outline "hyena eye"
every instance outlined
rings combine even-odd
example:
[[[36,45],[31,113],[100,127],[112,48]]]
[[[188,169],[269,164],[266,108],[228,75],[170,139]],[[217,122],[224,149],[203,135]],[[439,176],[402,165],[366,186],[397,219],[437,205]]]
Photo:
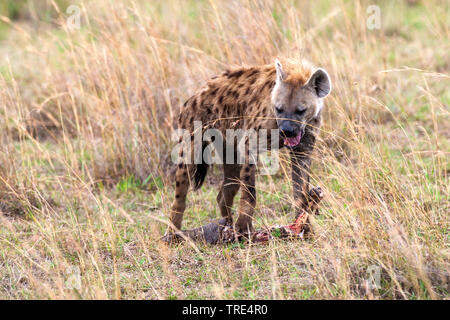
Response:
[[[295,112],[296,114],[301,116],[302,115],[305,113],[306,109],[298,110],[298,108]]]
[[[278,113],[282,113],[283,112],[283,108],[280,106],[276,106],[275,108],[277,112]]]

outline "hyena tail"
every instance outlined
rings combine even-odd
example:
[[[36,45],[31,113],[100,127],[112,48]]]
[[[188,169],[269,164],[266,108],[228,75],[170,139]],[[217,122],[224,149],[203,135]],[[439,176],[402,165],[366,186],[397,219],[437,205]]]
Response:
[[[204,161],[203,157],[202,158],[202,163],[194,165],[192,175],[193,179],[192,184],[193,190],[197,190],[201,187],[205,180],[209,167],[209,165]],[[203,143],[202,147],[202,157],[204,153],[205,148],[207,147],[209,143]]]
[[[203,164],[199,164],[195,165],[193,177],[193,190],[198,190],[202,185],[203,184],[208,171],[209,165],[205,163],[201,163]]]

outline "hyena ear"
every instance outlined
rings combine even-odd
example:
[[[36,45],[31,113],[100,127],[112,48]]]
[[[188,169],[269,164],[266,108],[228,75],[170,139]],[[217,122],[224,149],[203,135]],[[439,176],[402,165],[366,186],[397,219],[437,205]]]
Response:
[[[278,59],[275,59],[275,65],[277,77],[277,84],[285,79],[285,74],[282,68],[282,65]]]
[[[307,85],[312,87],[316,93],[319,98],[323,98],[327,96],[331,91],[331,82],[330,78],[328,74],[324,69],[320,68],[318,68],[312,75],[309,80],[308,79]]]

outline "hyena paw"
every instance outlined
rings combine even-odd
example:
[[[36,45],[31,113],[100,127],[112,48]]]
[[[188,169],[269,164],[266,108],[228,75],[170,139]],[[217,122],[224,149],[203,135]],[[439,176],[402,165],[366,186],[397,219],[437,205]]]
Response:
[[[307,209],[310,213],[319,214],[319,207],[318,207],[320,202],[323,198],[324,197],[324,193],[320,187],[315,187],[309,190],[309,199],[308,203],[309,209]]]
[[[179,243],[183,241],[183,237],[178,233],[174,232],[172,232],[168,230],[165,234],[161,239],[163,241],[168,244],[174,244]]]
[[[317,202],[318,202],[323,199],[324,195],[323,191],[322,190],[318,185],[317,187],[311,188],[309,191],[309,197],[313,200]]]
[[[249,238],[250,238],[250,235],[255,231],[250,220],[250,222],[246,222],[240,223],[239,220],[236,224],[235,229],[235,235],[236,239]]]

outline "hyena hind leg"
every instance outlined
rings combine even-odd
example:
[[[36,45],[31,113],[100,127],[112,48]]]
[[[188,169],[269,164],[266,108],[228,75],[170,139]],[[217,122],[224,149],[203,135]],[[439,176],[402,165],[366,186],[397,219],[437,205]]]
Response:
[[[231,208],[233,204],[233,201],[235,196],[239,190],[240,186],[240,175],[241,165],[237,164],[223,164],[224,175],[224,179],[220,188],[217,198],[222,217],[226,217],[230,223],[232,220],[232,212]]]
[[[181,229],[182,221],[184,212],[186,208],[186,199],[190,184],[188,170],[187,166],[184,164],[179,164],[176,171],[176,178],[175,197],[170,213],[170,221],[172,224],[167,231],[171,232],[176,231]]]
[[[256,203],[255,176],[256,169],[254,164],[245,163],[242,167],[240,173],[240,179],[242,184],[241,193],[241,197],[238,212],[238,218],[236,222],[236,228],[238,232],[245,235],[253,231],[252,221],[253,219],[253,214]]]

